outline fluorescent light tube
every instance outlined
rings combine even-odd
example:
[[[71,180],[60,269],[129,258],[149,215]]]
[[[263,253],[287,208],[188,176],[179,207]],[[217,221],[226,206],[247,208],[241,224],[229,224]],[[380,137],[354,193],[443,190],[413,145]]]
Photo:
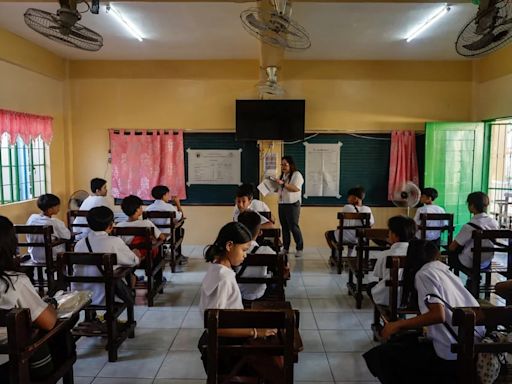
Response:
[[[143,39],[140,33],[135,27],[132,23],[123,16],[118,9],[117,9],[111,4],[109,4],[106,9],[107,9],[107,13],[115,17],[119,22],[123,24],[128,31],[138,40],[142,43]]]
[[[410,35],[406,37],[406,41],[409,42],[411,41],[419,35],[424,31],[436,21],[440,19],[443,16],[450,11],[450,7],[446,4],[445,3],[442,7],[437,10],[436,11],[430,18],[421,24],[416,28],[413,31]]]

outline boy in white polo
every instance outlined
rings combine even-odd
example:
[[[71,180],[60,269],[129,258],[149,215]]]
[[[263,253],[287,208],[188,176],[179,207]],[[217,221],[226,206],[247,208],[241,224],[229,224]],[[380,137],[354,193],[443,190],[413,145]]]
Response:
[[[104,206],[110,208],[112,211],[114,208],[113,200],[107,197],[107,181],[103,179],[99,178],[93,178],[90,182],[90,187],[93,195],[88,196],[83,202],[80,207],[80,211],[88,211],[95,207]],[[73,230],[76,234],[76,239],[78,240],[85,237],[89,231],[89,228],[81,227],[74,227]],[[73,224],[87,224],[87,221],[85,217],[76,217],[73,222]]]
[[[37,205],[41,212],[40,214],[32,214],[27,221],[27,225],[47,225],[53,227],[53,232],[52,239],[63,239],[68,240],[71,238],[71,234],[69,230],[62,221],[57,218],[51,217],[59,213],[60,209],[60,199],[56,195],[50,194],[44,194],[39,197],[37,201]],[[29,247],[28,251],[33,261],[40,262],[46,262],[45,257],[45,252],[44,247]],[[43,235],[27,235],[28,242],[43,243]],[[55,259],[57,254],[65,251],[65,245],[62,244],[53,248],[53,258]]]
[[[134,267],[140,263],[139,254],[137,250],[133,251],[124,243],[122,239],[109,235],[112,230],[114,221],[114,216],[112,210],[107,207],[102,206],[93,208],[88,212],[87,219],[88,224],[91,230],[86,237],[77,242],[74,252],[113,253],[117,255],[117,266],[125,266]],[[103,305],[105,302],[105,295],[104,284],[96,283],[72,283],[72,290],[89,290],[93,292],[92,305]],[[77,265],[74,272],[76,276],[102,276],[100,272],[96,266],[81,265]],[[129,286],[115,286],[116,294],[124,301],[129,301],[134,302],[134,298],[130,296],[131,292]],[[134,284],[133,280],[130,285]]]
[[[253,198],[254,194],[254,189],[252,185],[247,183],[243,184],[238,188],[235,199],[235,206],[233,212],[233,221],[238,221],[239,214],[246,211],[251,211],[255,212],[259,214],[261,223],[265,227],[273,227],[274,220],[271,216],[270,220],[263,216],[258,213],[260,212],[270,212],[268,205],[261,201]]]
[[[473,245],[472,234],[474,230],[495,230],[499,229],[499,225],[497,221],[486,213],[489,203],[489,198],[484,192],[473,192],[468,195],[467,199],[468,209],[473,216],[469,222],[463,226],[453,242],[449,246],[450,253],[449,258],[449,264],[455,267],[460,264],[469,268],[473,266],[473,255],[472,251]],[[485,268],[490,265],[494,255],[491,251],[481,254],[481,268]],[[489,239],[483,242],[483,247],[492,247],[493,245]]]

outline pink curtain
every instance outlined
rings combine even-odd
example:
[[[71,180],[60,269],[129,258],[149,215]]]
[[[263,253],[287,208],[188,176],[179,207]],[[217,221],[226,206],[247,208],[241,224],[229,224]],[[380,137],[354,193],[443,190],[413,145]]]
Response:
[[[156,185],[165,185],[169,187],[172,196],[176,195],[181,199],[186,199],[183,141],[183,130],[176,133],[159,130],[135,131],[121,130],[110,130],[110,146],[112,158],[112,196],[120,198],[133,194],[143,199],[151,199],[151,189]]]
[[[48,116],[41,116],[11,111],[0,109],[0,134],[8,133],[10,144],[13,145],[16,141],[17,137],[20,137],[26,145],[32,140],[40,136],[45,143],[49,144],[53,135],[53,118]]]
[[[402,186],[404,182],[411,181],[418,185],[419,179],[416,146],[415,133],[411,131],[399,131],[391,133],[390,163],[388,189],[388,199],[393,200],[393,193]]]

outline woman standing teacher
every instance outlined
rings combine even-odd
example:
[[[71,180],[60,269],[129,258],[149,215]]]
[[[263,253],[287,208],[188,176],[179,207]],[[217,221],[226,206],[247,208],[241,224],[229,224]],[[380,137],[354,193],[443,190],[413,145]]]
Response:
[[[302,188],[304,181],[302,174],[297,169],[294,161],[291,156],[283,156],[281,163],[281,176],[277,182],[280,186],[279,191],[279,201],[278,210],[280,222],[282,227],[284,252],[288,253],[291,241],[290,232],[292,233],[296,246],[296,257],[301,257],[303,254],[303,240],[301,231],[299,226],[300,208],[301,204]]]

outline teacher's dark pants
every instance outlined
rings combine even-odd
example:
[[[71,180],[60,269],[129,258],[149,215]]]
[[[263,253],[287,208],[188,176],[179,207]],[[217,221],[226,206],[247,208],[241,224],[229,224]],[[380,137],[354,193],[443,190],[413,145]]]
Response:
[[[285,250],[289,250],[291,241],[290,232],[293,234],[294,241],[295,241],[297,250],[303,250],[303,240],[301,232],[299,225],[300,209],[300,202],[297,202],[293,204],[279,204],[278,207],[279,217],[282,229],[283,235],[283,246]]]

